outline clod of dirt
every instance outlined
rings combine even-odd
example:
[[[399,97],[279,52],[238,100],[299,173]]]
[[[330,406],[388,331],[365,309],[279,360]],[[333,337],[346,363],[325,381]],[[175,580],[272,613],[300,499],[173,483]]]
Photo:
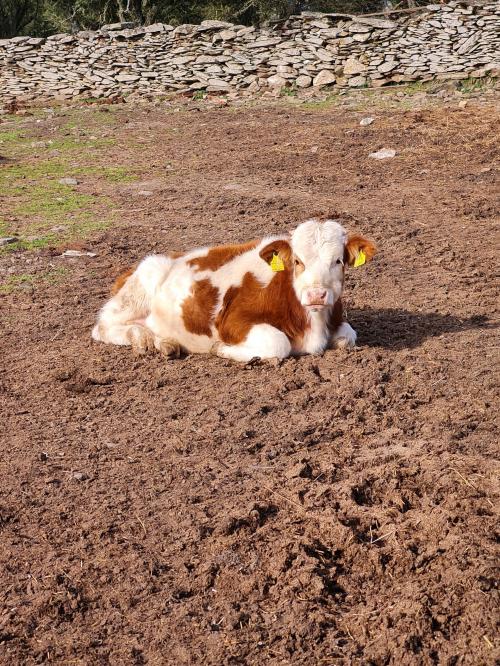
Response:
[[[284,474],[287,479],[298,478],[296,477],[306,478],[311,478],[312,469],[310,465],[306,462],[298,462],[293,466],[287,470],[286,470]]]
[[[88,480],[90,479],[89,475],[84,472],[77,471],[72,474],[72,476],[73,478],[78,481],[83,481]]]

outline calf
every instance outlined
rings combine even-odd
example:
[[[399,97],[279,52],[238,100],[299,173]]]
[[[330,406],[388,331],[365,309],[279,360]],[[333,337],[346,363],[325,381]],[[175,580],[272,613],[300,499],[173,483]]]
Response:
[[[290,236],[269,237],[244,244],[195,249],[184,254],[149,255],[134,269],[119,277],[115,285],[113,297],[104,305],[92,333],[95,340],[118,345],[132,345],[138,352],[154,347],[168,356],[178,355],[181,349],[199,353],[214,352],[220,357],[246,362],[253,358],[283,358],[293,354],[318,354],[330,347],[352,347],[356,340],[356,333],[343,318],[342,295],[345,265],[357,266],[372,258],[376,247],[361,236],[348,236],[342,226],[333,220],[320,221],[313,219],[300,224]]]

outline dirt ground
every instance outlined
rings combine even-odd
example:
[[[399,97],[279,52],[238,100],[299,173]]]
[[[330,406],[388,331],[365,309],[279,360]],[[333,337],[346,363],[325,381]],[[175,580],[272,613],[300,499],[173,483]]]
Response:
[[[0,663],[252,665],[487,665],[498,659],[495,557],[497,540],[497,349],[498,180],[495,168],[499,117],[493,104],[473,101],[463,109],[455,103],[423,108],[346,107],[288,103],[220,108],[199,104],[131,105],[38,111],[35,115],[3,120],[0,132],[15,124],[32,150],[22,152],[12,143],[1,171],[28,164],[32,170],[16,196],[36,191],[36,165],[60,153],[43,143],[48,137],[93,135],[113,140],[72,152],[65,175],[90,164],[128,169],[133,177],[112,180],[82,169],[75,191],[92,199],[93,215],[108,217],[105,225],[64,246],[94,251],[96,257],[61,258],[61,243],[41,242],[41,249],[6,248],[0,256],[1,360],[0,475]],[[246,239],[289,229],[316,213],[329,213],[376,241],[380,251],[372,263],[349,273],[346,288],[348,315],[359,336],[357,350],[245,366],[201,355],[168,362],[157,355],[134,357],[129,350],[92,343],[89,333],[115,274],[147,253]],[[4,190],[1,214],[16,234],[38,210],[22,215]],[[367,155],[381,148],[395,148],[396,157],[378,162]],[[358,124],[366,114],[376,118],[367,128]]]

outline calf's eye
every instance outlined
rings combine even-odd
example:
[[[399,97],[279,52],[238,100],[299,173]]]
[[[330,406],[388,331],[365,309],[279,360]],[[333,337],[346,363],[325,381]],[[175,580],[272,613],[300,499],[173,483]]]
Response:
[[[341,259],[337,259],[336,262],[337,265],[343,265],[344,263]]]

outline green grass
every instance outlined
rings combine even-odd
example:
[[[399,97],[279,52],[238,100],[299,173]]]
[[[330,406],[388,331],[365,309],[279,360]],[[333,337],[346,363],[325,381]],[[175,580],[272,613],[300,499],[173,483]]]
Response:
[[[89,139],[85,137],[71,136],[65,136],[54,140],[50,147],[51,150],[57,150],[63,152],[73,152],[79,150],[95,149],[104,147],[114,145],[115,140],[111,138]]]
[[[72,240],[84,238],[110,225],[109,215],[102,215],[103,206],[110,207],[110,202],[103,196],[80,192],[81,188],[60,184],[59,179],[70,176],[86,182],[98,180],[113,184],[130,182],[138,178],[134,171],[124,166],[109,166],[99,164],[100,152],[115,143],[113,138],[88,138],[87,133],[92,137],[92,123],[97,115],[111,121],[115,120],[111,114],[98,111],[91,113],[79,110],[72,113],[66,125],[50,135],[52,142],[47,147],[50,151],[45,159],[33,159],[31,143],[40,139],[30,127],[14,128],[0,132],[0,152],[14,159],[0,168],[0,195],[4,200],[0,209],[0,233],[4,236],[16,236],[20,240],[0,248],[0,255],[20,249],[34,250]],[[68,134],[70,128],[85,128],[81,135]],[[86,151],[92,151],[90,158]]]
[[[15,215],[20,216],[26,215],[32,217],[40,216],[45,219],[49,219],[54,222],[58,222],[69,214],[81,209],[86,208],[93,203],[94,199],[91,195],[82,194],[75,192],[71,186],[63,185],[53,181],[49,181],[41,185],[37,185],[26,188],[26,186],[22,187],[13,188],[12,193],[15,196],[21,194],[22,198],[27,194],[29,200],[24,200],[16,205],[14,205],[13,211]]]
[[[125,182],[132,182],[137,179],[138,176],[125,167],[97,167],[93,169],[87,168],[85,172],[86,174],[93,173],[96,175],[102,175],[107,180],[114,183]]]
[[[30,164],[14,164],[6,166],[0,173],[0,194],[11,194],[13,187],[21,185],[26,182],[62,178],[68,175],[72,177],[87,175],[101,177],[110,182],[132,182],[138,177],[125,166],[104,167],[98,166],[81,166],[73,167],[68,165],[64,159],[52,159]]]
[[[294,83],[294,85],[290,86],[283,86],[280,90],[280,96],[283,97],[296,97],[297,95],[297,88]]]
[[[61,281],[65,274],[67,274],[67,269],[63,267],[49,270],[40,273],[32,274],[34,273],[15,274],[11,275],[2,283],[0,283],[0,294],[9,294],[16,291],[28,288],[33,288],[37,286],[41,283],[54,284]]]
[[[313,100],[303,103],[301,106],[302,109],[313,110],[322,110],[330,108],[338,102],[340,94],[340,91],[335,91],[327,96],[327,98],[323,100]]]
[[[4,145],[8,146],[12,144],[17,144],[25,140],[25,138],[21,131],[16,129],[17,130],[1,131],[0,134],[0,146]]]
[[[485,77],[483,78],[470,78],[464,79],[459,81],[457,89],[461,92],[465,94],[469,94],[477,92],[481,92],[491,86],[492,82],[491,77]]]

